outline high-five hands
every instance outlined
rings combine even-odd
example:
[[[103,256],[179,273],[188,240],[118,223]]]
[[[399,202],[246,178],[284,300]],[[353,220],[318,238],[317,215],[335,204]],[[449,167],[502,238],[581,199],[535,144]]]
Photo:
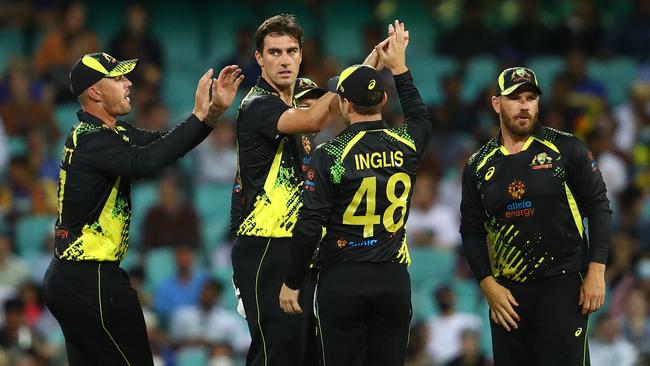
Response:
[[[199,119],[212,126],[216,123],[223,113],[232,103],[235,97],[238,88],[244,78],[239,67],[235,65],[231,65],[223,68],[220,72],[217,78],[212,78],[213,72],[212,68],[206,71],[199,81],[196,90],[193,114]],[[212,89],[212,98],[210,98],[210,89]]]
[[[402,74],[408,70],[406,66],[406,49],[410,40],[409,32],[405,30],[404,23],[400,23],[397,19],[394,23],[388,26],[388,44],[385,46],[386,39],[375,47],[375,50],[379,57],[379,62],[383,63],[394,75]]]

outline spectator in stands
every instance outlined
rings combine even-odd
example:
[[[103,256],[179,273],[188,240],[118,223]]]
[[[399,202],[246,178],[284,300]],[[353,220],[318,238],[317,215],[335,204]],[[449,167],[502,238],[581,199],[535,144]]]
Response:
[[[213,279],[208,279],[202,287],[198,304],[180,307],[172,314],[169,331],[171,339],[177,347],[205,346],[213,344],[226,345],[240,355],[245,354],[250,344],[250,336],[241,318],[234,312],[226,309],[221,303],[221,299],[223,291],[223,283]]]
[[[315,82],[316,84],[324,86],[332,75],[337,74],[338,68],[337,60],[325,54],[322,48],[322,43],[320,38],[308,38],[304,40],[302,51],[303,56],[300,68],[300,76],[307,77]]]
[[[405,366],[438,366],[427,353],[427,344],[429,341],[429,331],[425,322],[416,322],[411,326]]]
[[[481,327],[481,320],[477,315],[457,312],[455,308],[456,297],[452,289],[445,285],[442,285],[437,287],[433,294],[435,302],[438,307],[439,314],[430,319],[428,323],[429,331],[429,341],[427,345],[428,354],[439,364],[443,365],[453,360],[461,354],[463,343],[462,335],[464,331],[468,329],[478,332]]]
[[[481,4],[474,1],[463,0],[461,20],[458,25],[449,31],[440,36],[438,51],[443,54],[463,59],[479,55],[488,55],[493,54],[494,50],[498,48],[500,43],[498,35],[496,34],[483,23],[484,18],[484,11]]]
[[[637,351],[641,359],[650,359],[650,323],[647,294],[637,288],[627,294],[626,314],[622,317],[621,322],[622,333],[625,338],[630,341]]]
[[[237,153],[235,145],[235,141],[234,122],[225,120],[219,123],[211,133],[209,137],[205,140],[197,147],[198,169],[198,182],[202,184],[214,183],[231,185],[234,179],[234,174],[237,170]]]
[[[622,152],[631,160],[633,159],[633,150],[640,133],[644,127],[650,126],[650,81],[638,81],[633,84],[630,89],[630,97],[627,102],[618,106],[614,111],[614,116],[617,126],[614,138],[614,142],[617,148]]]
[[[10,234],[5,226],[4,228],[0,228],[0,293],[6,293],[7,287],[15,291],[22,282],[28,279],[29,275],[29,271],[27,266],[23,259],[12,253],[12,248]]]
[[[4,204],[9,204],[8,218],[12,220],[24,215],[33,214],[42,215],[56,212],[56,184],[51,181],[41,181],[35,178],[30,169],[26,157],[21,156],[10,159],[8,179],[5,186],[0,186],[0,196],[6,196],[7,200],[2,200]]]
[[[257,79],[261,74],[261,69],[254,57],[255,52],[254,43],[254,30],[248,27],[240,27],[235,34],[235,52],[227,57],[223,60],[216,60],[221,66],[216,69],[219,69],[228,65],[237,65],[240,67],[245,78],[241,86],[242,88],[247,90],[255,85]]]
[[[629,13],[621,17],[616,25],[611,31],[608,37],[607,42],[608,50],[617,54],[628,55],[634,57],[639,61],[646,61],[650,60],[650,49],[647,47],[650,42],[650,0],[634,0],[634,6]]]
[[[33,129],[28,132],[26,141],[26,145],[28,153],[27,158],[29,167],[33,176],[40,181],[48,181],[55,184],[59,181],[60,159],[54,158],[53,148],[52,144],[54,141],[49,141],[41,129]],[[55,196],[57,192],[52,192]]]
[[[603,45],[603,40],[606,35],[606,31],[602,25],[596,7],[594,0],[576,0],[573,12],[561,25],[553,35],[552,39],[557,53],[563,55],[568,51],[575,48],[581,49],[588,55],[593,56],[598,54],[602,51]]]
[[[210,352],[210,358],[208,362],[208,366],[232,366],[235,364],[233,358],[233,351],[228,344],[216,344],[211,347]]]
[[[552,37],[551,30],[542,20],[539,10],[539,1],[535,0],[527,0],[518,2],[519,8],[519,14],[517,22],[505,31],[505,45],[508,53],[514,53],[519,62],[524,63],[529,57],[537,55],[549,54],[552,48]]]
[[[472,329],[464,329],[461,334],[462,344],[460,354],[454,359],[444,366],[488,366],[489,364],[485,355],[479,348],[479,334],[478,330]]]
[[[130,80],[138,87],[134,89],[134,102],[137,109],[158,99],[162,74],[164,69],[164,56],[161,44],[150,31],[150,12],[146,4],[142,1],[128,2],[123,26],[113,38],[110,43],[110,54],[120,60],[139,59],[138,67],[130,75]]]
[[[4,175],[9,157],[10,152],[9,143],[7,139],[6,132],[5,133],[4,123],[0,114],[0,177]],[[2,205],[0,202],[0,218],[2,214],[2,210],[1,209]],[[1,202],[1,197],[0,200]]]
[[[613,129],[611,125],[607,126],[600,125],[587,134],[586,141],[588,147],[597,161],[598,167],[602,175],[607,188],[607,195],[610,201],[617,201],[618,194],[627,187],[628,183],[627,168],[624,161],[613,151],[612,132]]]
[[[51,84],[55,91],[57,103],[75,101],[69,90],[69,72],[75,61],[85,54],[96,52],[99,48],[98,41],[94,33],[86,28],[87,9],[84,1],[74,0],[69,2],[62,8],[58,25],[47,34],[35,56],[35,67],[38,74]]]
[[[143,249],[147,250],[158,247],[175,247],[179,245],[187,246],[195,250],[200,249],[200,221],[197,213],[193,206],[185,198],[181,188],[179,175],[172,171],[166,171],[159,181],[159,202],[148,210],[145,217]]]
[[[10,68],[6,78],[8,90],[7,98],[0,105],[0,112],[5,128],[6,134],[10,137],[15,137],[26,138],[31,130],[37,129],[41,131],[49,141],[56,141],[60,134],[55,122],[53,108],[42,96],[34,95],[31,89],[32,87],[31,75],[27,64],[23,63],[16,63]]]
[[[38,361],[45,363],[52,358],[54,351],[37,333],[26,324],[24,314],[25,307],[23,302],[18,298],[12,298],[4,301],[4,323],[0,331],[0,348],[7,351],[11,365],[19,365],[19,361],[25,355],[33,356]]]
[[[207,279],[207,275],[201,270],[194,266],[195,253],[192,247],[184,244],[178,244],[175,248],[175,252],[176,274],[165,280],[164,279],[155,291],[154,298],[154,308],[159,315],[163,317],[163,321],[168,320],[177,309],[183,306],[196,306],[199,301],[201,291]]]
[[[591,366],[633,366],[638,358],[637,353],[632,344],[625,339],[621,334],[619,324],[614,318],[607,314],[602,314],[598,319],[594,330],[589,339],[590,360]]]
[[[136,127],[151,131],[164,131],[168,129],[169,121],[170,121],[169,110],[166,104],[161,100],[157,100],[142,107],[142,109],[138,111],[138,117],[136,121]]]
[[[422,172],[418,176],[415,184],[411,201],[411,210],[409,215],[409,219],[406,224],[407,240],[410,246],[426,246],[445,249],[454,248],[460,244],[460,234],[458,233],[459,221],[459,214],[453,209],[438,202],[438,177],[426,172]]]

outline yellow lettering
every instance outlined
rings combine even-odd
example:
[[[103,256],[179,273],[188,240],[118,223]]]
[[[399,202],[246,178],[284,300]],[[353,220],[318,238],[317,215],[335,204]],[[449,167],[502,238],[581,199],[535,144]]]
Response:
[[[364,155],[359,155],[360,165],[360,170],[362,170],[370,167],[370,159],[369,154],[362,154]]]
[[[383,160],[383,167],[390,167],[394,166],[392,163],[392,157],[393,153],[391,150],[390,155],[390,161],[388,160],[386,155],[386,151],[384,151],[382,152]]]
[[[395,162],[395,166],[400,167],[403,165],[403,152],[401,151],[396,151],[394,155]]]
[[[374,168],[378,168],[382,167],[381,156],[382,155],[378,152],[373,152],[370,157],[371,161],[371,166]]]

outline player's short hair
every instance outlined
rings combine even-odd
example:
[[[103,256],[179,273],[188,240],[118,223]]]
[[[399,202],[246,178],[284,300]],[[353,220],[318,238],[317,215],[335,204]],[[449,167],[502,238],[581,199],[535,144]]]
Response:
[[[262,52],[264,47],[264,40],[267,35],[288,35],[298,41],[300,49],[302,47],[304,35],[303,30],[298,23],[296,16],[292,14],[279,14],[266,19],[258,28],[255,34],[256,47],[257,51]]]
[[[354,103],[348,100],[351,104],[352,110],[357,114],[366,116],[373,115],[381,113],[383,106],[383,97],[384,93],[379,91],[369,91],[369,96],[372,100],[377,101],[377,103],[369,106],[366,106]],[[344,99],[340,95],[339,98]]]

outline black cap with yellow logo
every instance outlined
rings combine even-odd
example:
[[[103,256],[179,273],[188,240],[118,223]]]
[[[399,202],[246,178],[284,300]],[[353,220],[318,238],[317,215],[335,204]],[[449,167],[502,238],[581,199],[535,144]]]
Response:
[[[332,92],[337,93],[355,104],[363,106],[371,106],[379,104],[383,101],[384,93],[384,87],[383,80],[379,72],[371,66],[363,65],[354,65],[345,69],[339,76],[332,78],[328,81],[328,89]]]
[[[294,90],[294,99],[299,100],[302,98],[319,98],[323,95],[327,93],[327,90],[320,88],[315,82],[310,79],[306,78],[297,78],[296,83]]]
[[[501,72],[497,80],[497,95],[509,95],[521,86],[526,84],[532,86],[539,96],[543,93],[540,88],[535,74],[531,69],[523,67],[514,67],[512,68],[508,68]]]
[[[81,58],[72,66],[69,77],[70,81],[69,89],[75,97],[79,96],[84,91],[98,81],[105,77],[113,77],[127,74],[134,70],[139,60],[134,59],[123,61],[119,61],[106,53],[100,52],[85,55]]]

